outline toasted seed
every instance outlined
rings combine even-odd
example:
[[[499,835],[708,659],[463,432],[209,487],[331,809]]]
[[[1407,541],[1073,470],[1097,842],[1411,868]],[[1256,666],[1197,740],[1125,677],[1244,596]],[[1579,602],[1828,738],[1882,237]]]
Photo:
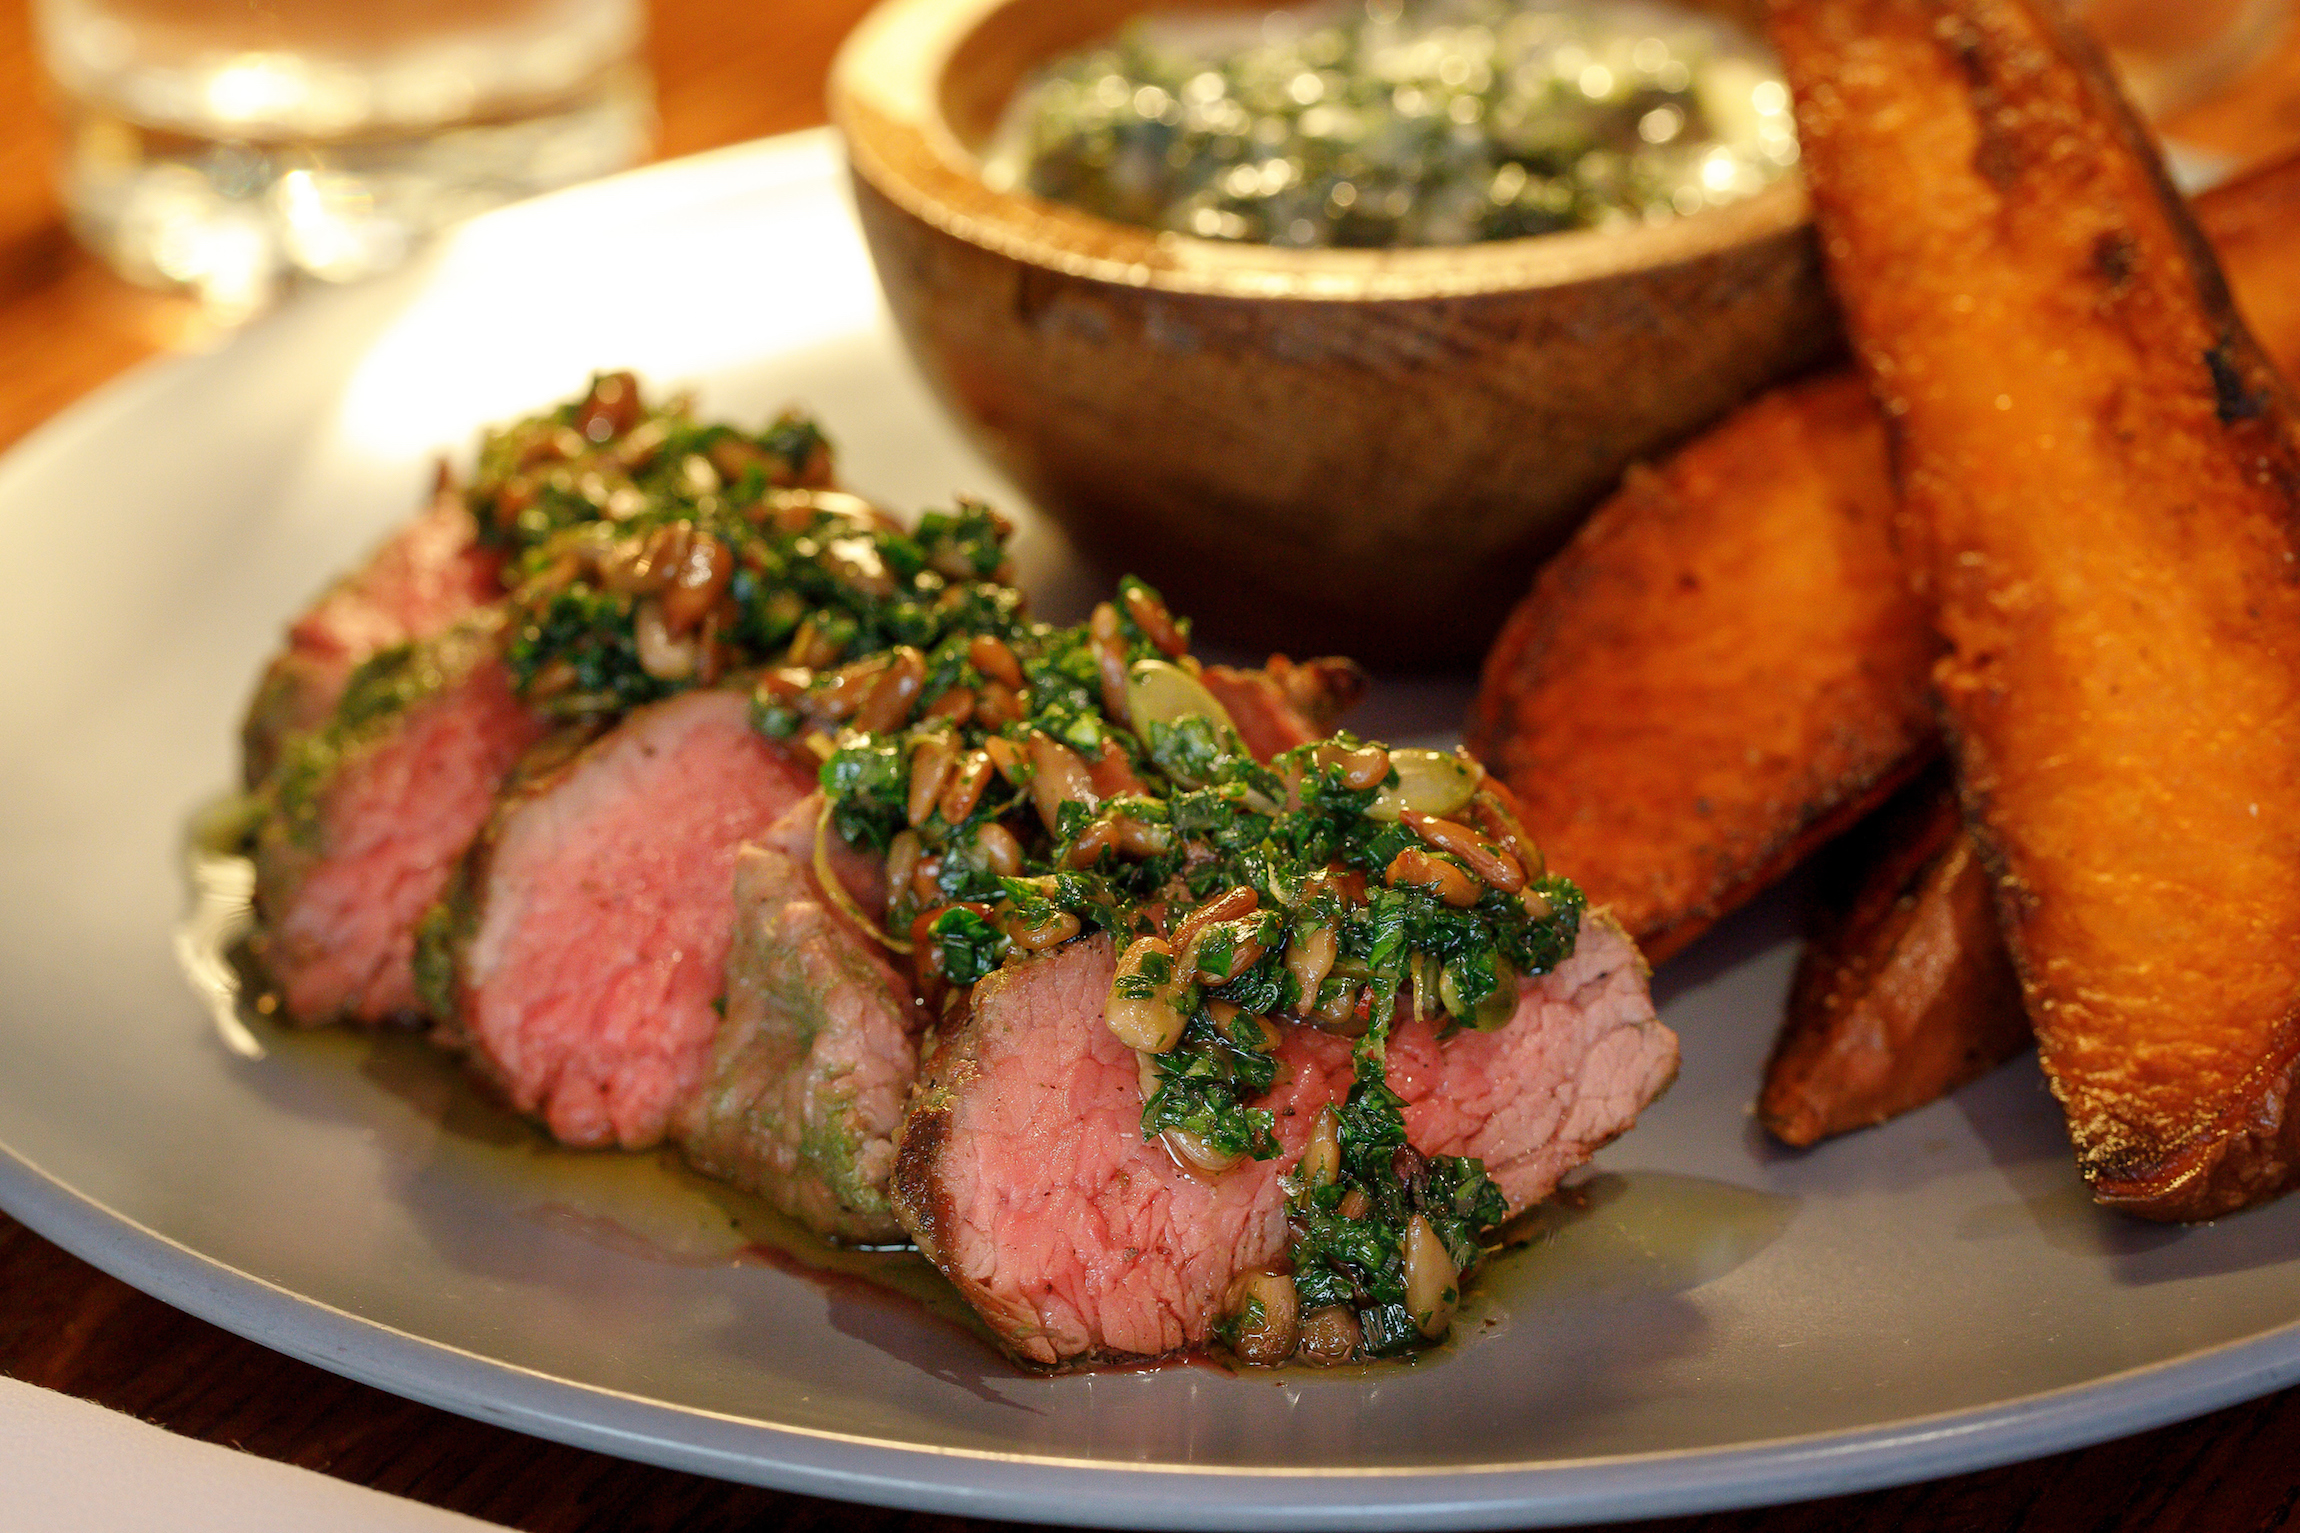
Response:
[[[641,538],[623,538],[597,559],[600,578],[607,589],[621,594],[651,594],[665,587],[687,556],[694,537],[693,523],[682,520],[658,526]]]
[[[1318,925],[1305,930],[1297,929],[1287,949],[1285,963],[1296,983],[1302,1004],[1306,1008],[1314,1003],[1339,951],[1338,935],[1332,926]]]
[[[1476,904],[1483,894],[1479,883],[1459,867],[1441,857],[1419,848],[1408,848],[1393,859],[1385,873],[1385,882],[1392,887],[1414,887],[1431,889],[1449,906],[1462,909]]]
[[[694,627],[727,593],[735,568],[734,554],[727,545],[709,534],[691,535],[678,561],[669,568],[661,597],[667,624],[674,635],[682,635]]]
[[[1096,662],[1104,711],[1109,718],[1122,725],[1129,725],[1126,655],[1124,643],[1119,631],[1116,610],[1109,602],[1102,602],[1094,608],[1089,619],[1089,645]]]
[[[1339,768],[1344,785],[1353,791],[1361,791],[1379,786],[1387,777],[1391,769],[1391,752],[1378,745],[1368,745],[1349,750],[1336,743],[1328,742],[1317,747],[1313,758],[1321,767]]]
[[[1185,944],[1204,926],[1217,922],[1236,919],[1259,909],[1259,896],[1252,887],[1240,886],[1231,889],[1199,906],[1186,915],[1175,929],[1174,938],[1177,944]]]
[[[908,824],[914,827],[924,823],[936,809],[956,763],[956,748],[948,735],[937,733],[920,738],[910,751],[908,789],[905,808]]]
[[[916,832],[905,830],[895,834],[889,846],[886,867],[888,888],[898,893],[908,886],[919,866],[923,852],[923,846]]]
[[[1146,588],[1137,583],[1124,587],[1122,595],[1128,614],[1151,642],[1169,657],[1179,658],[1187,651],[1187,641],[1166,606]]]
[[[1357,1016],[1363,987],[1354,980],[1330,978],[1322,988],[1319,1003],[1304,1010],[1305,1018],[1323,1030],[1345,1036],[1362,1036],[1367,1029]]]
[[[1030,791],[1043,823],[1050,832],[1059,829],[1059,807],[1066,802],[1079,802],[1090,810],[1100,804],[1084,763],[1075,752],[1042,731],[1032,731],[1025,746],[1033,769]]]
[[[1232,1006],[1233,1015],[1222,1022],[1223,1029],[1235,1039],[1243,1034],[1252,1039],[1257,1047],[1266,1052],[1275,1052],[1281,1039],[1278,1029],[1270,1020],[1256,1013],[1244,1011]],[[1230,1006],[1229,1002],[1216,1002],[1216,1006]]]
[[[643,415],[643,405],[637,380],[631,372],[623,371],[598,375],[577,411],[573,427],[588,443],[603,443],[631,428]]]
[[[1545,861],[1537,845],[1524,827],[1522,810],[1514,794],[1500,778],[1488,776],[1469,807],[1479,826],[1505,851],[1515,858],[1529,876],[1538,877],[1545,871]]]
[[[1313,1187],[1331,1186],[1338,1178],[1340,1169],[1340,1155],[1338,1143],[1338,1121],[1332,1106],[1320,1108],[1307,1144],[1296,1166],[1296,1174]]]
[[[944,718],[962,726],[973,717],[978,696],[971,688],[953,687],[943,692],[927,705],[923,715],[930,718]]]
[[[991,736],[985,740],[982,747],[1001,777],[1011,785],[1020,786],[1028,780],[1027,758],[1021,747],[1013,741],[1000,736]]]
[[[1180,1128],[1169,1128],[1159,1136],[1169,1153],[1184,1171],[1206,1176],[1220,1176],[1242,1161],[1243,1156],[1218,1150],[1193,1131]]]
[[[1067,911],[1058,910],[1042,920],[1031,923],[1016,922],[1007,927],[1008,934],[1018,946],[1033,951],[1057,946],[1077,936],[1082,927],[1078,918]]]
[[[923,906],[943,899],[938,881],[943,863],[940,854],[921,856],[912,875],[911,886],[914,898]]]
[[[1260,1270],[1241,1273],[1232,1283],[1226,1297],[1226,1313],[1240,1321],[1233,1335],[1232,1349],[1242,1361],[1255,1366],[1278,1366],[1293,1356],[1299,1337],[1299,1300],[1292,1275]]]
[[[1400,780],[1395,784],[1381,788],[1366,812],[1370,819],[1395,822],[1407,808],[1432,816],[1450,815],[1469,803],[1483,778],[1483,767],[1462,755],[1423,749],[1401,748],[1389,751],[1390,764]]]
[[[1454,821],[1431,816],[1409,809],[1401,812],[1400,819],[1428,845],[1457,857],[1485,882],[1506,893],[1514,893],[1525,887],[1525,872],[1516,859],[1497,849],[1471,829]]]
[[[985,683],[976,703],[976,721],[986,729],[995,730],[1019,721],[1027,715],[1027,692],[994,680]]]
[[[1140,973],[1146,959],[1156,955],[1172,960],[1174,950],[1164,939],[1143,936],[1131,943],[1120,958],[1111,993],[1106,1002],[1105,1020],[1113,1035],[1128,1046],[1152,1054],[1162,1054],[1172,1049],[1182,1034],[1187,1020],[1176,1002],[1172,984],[1160,985],[1147,998],[1120,994],[1124,982]]]
[[[1306,1363],[1318,1366],[1335,1366],[1354,1360],[1362,1341],[1362,1330],[1354,1311],[1343,1305],[1331,1305],[1312,1311],[1300,1321],[1297,1355]]]
[[[892,650],[891,659],[856,712],[853,727],[866,733],[884,733],[908,722],[924,682],[926,669],[924,657],[917,648],[905,645]]]
[[[830,539],[823,545],[823,562],[843,582],[868,598],[882,600],[892,596],[897,587],[880,554],[876,543],[870,536],[858,534]]]
[[[986,680],[998,682],[1010,689],[1020,689],[1026,684],[1022,667],[1010,648],[1000,638],[983,633],[969,640],[968,661]]]
[[[670,631],[660,604],[651,599],[640,603],[634,621],[635,648],[641,669],[649,676],[662,681],[683,681],[695,673],[698,652],[692,640],[676,637]]]
[[[1164,854],[1172,849],[1174,840],[1172,827],[1166,824],[1138,819],[1131,816],[1117,815],[1108,820],[1113,842],[1124,855],[1140,859]]]
[[[838,669],[811,689],[807,703],[808,712],[819,718],[834,721],[844,720],[854,716],[868,699],[880,677],[892,663],[892,656],[883,654],[863,658]]]
[[[1015,876],[1022,871],[1023,855],[1019,843],[1010,830],[995,820],[987,820],[974,831],[970,844],[971,860],[983,869],[1003,877]]]
[[[1090,825],[1071,846],[1064,858],[1064,866],[1073,869],[1085,869],[1095,864],[1104,852],[1116,847],[1116,831],[1111,821],[1101,820]]]
[[[961,757],[941,793],[938,806],[944,820],[953,825],[961,823],[976,809],[994,773],[991,756],[984,750],[974,750]]]
[[[1266,949],[1258,935],[1258,923],[1244,918],[1233,921],[1204,923],[1196,927],[1185,941],[1181,966],[1186,977],[1199,978],[1216,985],[1226,983],[1244,973],[1260,960]],[[1218,961],[1205,952],[1221,934],[1231,939],[1226,956]]]
[[[1363,1219],[1372,1206],[1370,1196],[1361,1188],[1352,1188],[1342,1199],[1335,1210],[1342,1219],[1353,1221]]]
[[[1519,902],[1530,918],[1538,921],[1549,919],[1555,912],[1554,905],[1547,895],[1529,886],[1519,894]]]
[[[1404,1242],[1404,1271],[1407,1307],[1422,1335],[1433,1340],[1447,1333],[1458,1303],[1458,1274],[1449,1252],[1425,1216],[1417,1213],[1408,1222]]]

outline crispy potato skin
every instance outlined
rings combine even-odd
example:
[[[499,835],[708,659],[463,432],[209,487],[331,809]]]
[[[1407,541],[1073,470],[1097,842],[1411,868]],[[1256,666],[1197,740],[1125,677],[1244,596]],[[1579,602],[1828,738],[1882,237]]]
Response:
[[[1963,827],[1949,774],[1936,767],[1838,845],[1855,888],[1801,954],[1781,1032],[1767,1066],[1756,1110],[1761,1123],[1781,1142],[1801,1148],[1829,1136],[1883,1122],[1943,1096],[2024,1050],[2032,1039],[2016,974],[1997,929],[1992,886]]]
[[[1473,749],[1513,786],[1553,861],[1613,910],[1656,962],[1675,952],[1900,783],[1938,746],[1928,686],[1934,649],[1927,608],[1909,595],[1889,524],[1895,503],[1881,415],[1851,372],[1773,391],[1732,415],[1654,470],[1638,471],[1539,575],[1490,652],[1468,731]],[[2300,362],[2300,155],[2202,195],[2195,206],[2261,339],[2288,368]]]
[[[1931,583],[1948,652],[1936,674],[1968,820],[1989,870],[2043,1060],[2097,1199],[2150,1218],[2206,1219],[2286,1190],[2300,1165],[2300,1125],[2286,1112],[2300,1043],[2300,455],[2293,399],[2237,320],[2216,268],[2089,45],[2059,13],[2023,0],[1777,0],[1773,30],[1792,82],[1825,248],[1859,358],[1894,425],[1905,502],[1904,542]]]
[[[1637,470],[1538,577],[1490,652],[1467,734],[1472,749],[1514,789],[1551,865],[1582,882],[1594,905],[1608,905],[1658,963],[1890,793],[1935,747],[1927,678],[1937,648],[1922,607],[1908,590],[1888,533],[1895,506],[1882,423],[1856,376],[1840,373],[1763,395],[1654,470]]]

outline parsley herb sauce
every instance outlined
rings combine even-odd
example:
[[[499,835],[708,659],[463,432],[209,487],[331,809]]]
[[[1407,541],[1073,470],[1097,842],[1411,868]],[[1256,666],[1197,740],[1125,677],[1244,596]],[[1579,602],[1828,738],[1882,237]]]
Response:
[[[1016,96],[986,158],[985,179],[1134,225],[1209,238],[1287,245],[1370,247],[1447,245],[1663,219],[1747,197],[1777,179],[1798,157],[1787,91],[1767,50],[1754,36],[1700,11],[1641,0],[1520,5],[1494,0],[1362,0],[1356,4],[1230,20],[1155,18],[1045,69]]]

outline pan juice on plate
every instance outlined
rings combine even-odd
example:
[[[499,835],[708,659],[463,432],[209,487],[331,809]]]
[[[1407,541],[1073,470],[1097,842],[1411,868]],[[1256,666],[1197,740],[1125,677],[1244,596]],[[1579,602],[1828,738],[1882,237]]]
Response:
[[[1102,45],[1051,64],[1012,103],[984,168],[994,188],[1021,189],[1125,223],[1198,236],[1302,247],[1443,245],[1656,221],[1743,199],[1775,181],[1798,157],[1787,92],[1764,44],[1748,32],[1700,11],[1660,3],[1513,5],[1503,0],[1365,0],[1365,4],[1217,19],[1150,18]]]

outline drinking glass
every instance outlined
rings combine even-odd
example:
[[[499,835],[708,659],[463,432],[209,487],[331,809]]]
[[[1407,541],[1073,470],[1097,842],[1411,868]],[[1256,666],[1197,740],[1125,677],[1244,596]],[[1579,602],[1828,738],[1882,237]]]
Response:
[[[651,88],[639,60],[641,0],[32,0],[38,46],[64,122],[61,193],[76,233],[126,277],[151,285],[190,289],[220,308],[254,308],[294,273],[345,281],[395,265],[423,234],[477,210],[629,166],[645,155],[653,125]]]

